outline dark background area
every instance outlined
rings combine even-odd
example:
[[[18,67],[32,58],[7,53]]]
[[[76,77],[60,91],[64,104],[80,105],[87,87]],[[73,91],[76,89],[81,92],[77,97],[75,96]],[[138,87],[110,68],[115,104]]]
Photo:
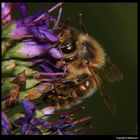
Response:
[[[111,89],[111,94],[115,100],[117,107],[117,113],[114,115],[109,112],[106,107],[103,100],[97,91],[94,95],[87,99],[85,99],[83,103],[78,106],[84,105],[86,108],[84,111],[80,113],[78,117],[85,116],[89,114],[94,114],[96,118],[93,118],[93,128],[90,134],[95,135],[112,135],[112,134],[116,135],[123,134],[121,135],[133,134],[137,134],[137,4],[135,3],[66,3],[63,12],[61,22],[65,21],[66,18],[70,18],[69,25],[78,28],[77,21],[77,14],[82,12],[83,16],[82,18],[89,35],[93,37],[102,45],[106,52],[112,59],[114,63],[116,63],[124,75],[123,81],[112,84]],[[39,8],[43,3],[32,3],[28,5],[31,7],[31,13]],[[55,3],[47,3],[46,7],[49,7]],[[56,11],[52,14],[54,15],[59,11]],[[17,111],[15,107],[12,112],[15,110]]]

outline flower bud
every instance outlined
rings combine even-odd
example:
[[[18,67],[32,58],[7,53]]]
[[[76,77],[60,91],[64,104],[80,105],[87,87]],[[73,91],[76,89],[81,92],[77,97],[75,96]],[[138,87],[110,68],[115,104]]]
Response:
[[[27,78],[30,77],[36,77],[37,75],[36,76],[36,71],[34,71],[34,70],[30,68],[25,66],[17,65],[14,70],[12,74],[14,75],[12,76],[17,76],[18,74],[23,72],[24,71],[25,71],[25,75]]]
[[[11,78],[6,78],[3,80],[2,89],[2,93],[4,93],[12,88],[20,87],[19,86],[19,85],[11,82],[13,81],[15,77],[9,77]]]
[[[50,50],[48,51],[51,56],[56,59],[61,59],[62,57],[61,53],[60,52],[57,48],[50,48],[52,49],[48,49]]]
[[[16,66],[15,60],[4,60],[6,61],[2,61],[2,73],[4,74],[8,74],[12,73]]]
[[[45,54],[47,50],[51,48],[51,46],[47,43],[43,44],[39,44],[33,41],[26,41],[18,43],[14,46],[7,52],[5,56],[6,58],[10,58],[12,57],[17,58],[28,59],[40,56]]]
[[[28,27],[23,25],[22,24],[22,20],[20,21],[21,20],[17,20],[13,21],[3,26],[2,31],[2,37],[8,39],[17,41],[15,40],[19,40],[27,38],[32,38],[33,36]]]

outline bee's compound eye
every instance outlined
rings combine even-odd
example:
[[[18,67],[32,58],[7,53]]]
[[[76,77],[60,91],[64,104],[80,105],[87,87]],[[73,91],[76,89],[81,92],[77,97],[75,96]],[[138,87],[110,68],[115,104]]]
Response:
[[[74,85],[76,83],[73,81],[69,80],[65,80],[64,79],[63,84],[69,86],[70,85]]]
[[[70,53],[74,51],[76,47],[76,45],[74,44],[69,43],[69,44],[63,47],[62,48],[63,53],[67,53],[66,54]]]

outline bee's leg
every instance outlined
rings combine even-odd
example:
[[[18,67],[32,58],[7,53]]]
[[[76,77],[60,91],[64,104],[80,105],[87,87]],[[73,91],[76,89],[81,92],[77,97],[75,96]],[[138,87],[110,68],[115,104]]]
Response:
[[[64,60],[63,53],[60,46],[58,44],[58,48],[61,55],[62,56],[60,62],[61,60],[61,64],[63,65],[63,76],[66,74],[67,68],[66,64]]]
[[[84,134],[84,135],[88,134],[89,130],[91,130],[92,126],[91,121],[89,119],[87,122],[78,128],[77,127],[74,131],[76,134],[80,132],[83,132],[82,135]]]
[[[78,23],[80,27],[81,33],[86,34],[87,34],[87,33],[82,20],[81,17],[82,19],[82,14],[80,12],[78,15]]]
[[[75,81],[71,80],[63,80],[62,83],[67,86],[75,85],[76,84]]]
[[[39,78],[41,79],[37,79],[41,82],[54,82],[58,80],[60,80],[60,78],[51,79],[47,78]]]
[[[41,83],[43,81],[46,82],[54,82],[60,80],[61,80],[62,76],[64,76],[64,75],[63,71],[62,73],[52,73],[54,72],[50,73],[52,72],[48,73],[43,72],[39,73],[39,76],[43,75],[44,77],[44,75],[48,76],[52,76],[52,78],[43,78],[39,77],[38,79]],[[53,76],[54,76],[54,77],[53,78]],[[58,76],[60,77],[57,77]]]

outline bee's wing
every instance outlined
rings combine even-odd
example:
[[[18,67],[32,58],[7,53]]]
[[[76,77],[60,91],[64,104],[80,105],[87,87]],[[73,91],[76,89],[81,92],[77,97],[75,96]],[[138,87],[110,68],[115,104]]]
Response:
[[[110,57],[107,57],[106,60],[106,64],[103,68],[99,69],[94,67],[94,68],[92,67],[94,71],[95,72],[92,72],[93,77],[96,83],[99,90],[100,94],[102,97],[107,107],[111,112],[116,113],[116,107],[115,103],[110,95],[107,93],[111,92],[109,91],[110,83],[111,82],[119,81],[123,79],[123,75],[119,70],[115,64],[113,64]],[[96,77],[98,77],[100,79],[99,82],[97,81]],[[98,76],[95,76],[96,75]]]
[[[106,62],[105,66],[101,69],[97,69],[96,73],[97,72],[100,76],[101,74],[103,79],[104,77],[104,80],[110,82],[121,81],[123,79],[123,75],[118,68],[112,61],[110,57],[107,56],[106,58]]]

